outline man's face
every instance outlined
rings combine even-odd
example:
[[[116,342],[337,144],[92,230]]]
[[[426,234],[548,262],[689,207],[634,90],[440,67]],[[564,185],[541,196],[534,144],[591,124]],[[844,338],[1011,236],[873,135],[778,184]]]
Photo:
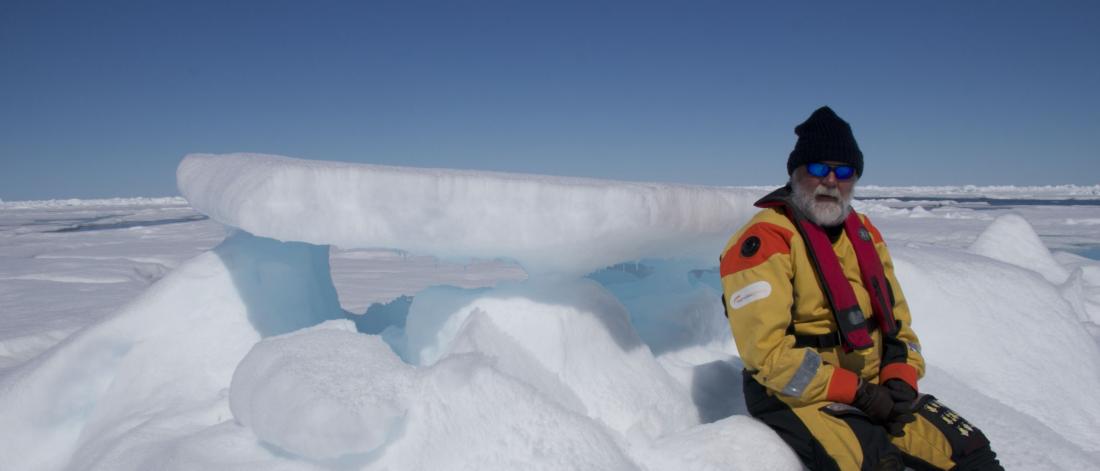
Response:
[[[838,180],[834,172],[830,171],[825,177],[816,177],[807,172],[805,165],[796,168],[791,177],[791,184],[793,192],[793,200],[802,212],[814,222],[823,226],[834,226],[842,223],[849,213],[852,193],[858,178],[854,176],[846,180]],[[839,162],[826,161],[831,165],[844,165]]]

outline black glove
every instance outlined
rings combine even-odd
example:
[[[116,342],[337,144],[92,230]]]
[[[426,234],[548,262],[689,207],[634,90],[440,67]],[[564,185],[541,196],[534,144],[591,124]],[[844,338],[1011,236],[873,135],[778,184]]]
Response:
[[[887,380],[884,385],[889,389],[889,392],[894,402],[913,402],[917,397],[917,393],[909,384],[902,380],[896,379]]]
[[[894,402],[887,388],[876,384],[861,380],[856,392],[855,397],[851,405],[861,410],[869,416],[874,423],[885,424],[893,413]]]
[[[908,412],[908,407],[906,407],[904,412],[898,412],[897,408],[899,404],[895,404],[895,407],[884,426],[890,435],[896,437],[901,437],[905,434],[904,429],[905,425],[916,420],[916,417],[910,412]]]
[[[915,421],[915,417],[913,414],[913,407],[918,396],[916,391],[907,383],[901,380],[896,379],[892,379],[885,382],[885,387],[894,402],[889,419],[886,424],[886,428],[890,434],[896,437],[900,437],[904,435],[903,429],[906,424]]]

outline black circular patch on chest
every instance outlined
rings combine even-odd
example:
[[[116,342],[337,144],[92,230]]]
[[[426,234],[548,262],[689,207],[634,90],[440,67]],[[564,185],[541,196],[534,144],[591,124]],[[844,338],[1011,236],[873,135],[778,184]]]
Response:
[[[750,257],[757,253],[760,247],[761,243],[760,239],[756,236],[751,236],[744,241],[740,249],[740,254],[744,257]]]

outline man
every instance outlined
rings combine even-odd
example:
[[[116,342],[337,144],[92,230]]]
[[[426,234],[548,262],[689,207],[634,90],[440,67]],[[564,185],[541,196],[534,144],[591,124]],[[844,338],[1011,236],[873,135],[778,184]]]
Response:
[[[744,391],[749,413],[773,428],[811,470],[902,470],[906,465],[915,469],[1002,470],[983,433],[928,394],[919,394],[918,381],[925,371],[919,341],[911,326],[908,305],[894,276],[893,263],[881,235],[867,218],[851,210],[852,191],[863,170],[863,157],[848,124],[827,107],[821,107],[795,129],[798,139],[787,163],[789,183],[755,203],[763,209],[729,240],[720,261],[726,311],[744,366]]]

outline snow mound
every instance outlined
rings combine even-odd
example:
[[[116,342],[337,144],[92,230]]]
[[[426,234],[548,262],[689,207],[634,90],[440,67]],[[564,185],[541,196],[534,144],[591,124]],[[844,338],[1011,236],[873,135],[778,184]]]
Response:
[[[983,389],[962,383],[957,376],[945,374],[934,365],[930,365],[926,376],[921,382],[921,386],[961,415],[978,425],[991,442],[1001,464],[1007,470],[1072,470],[1099,469],[1100,453],[1085,451],[1068,439],[1059,430],[1028,415],[1017,408],[1017,404],[1000,402],[986,395]]]
[[[584,469],[622,471],[639,469],[623,451],[622,445],[608,430],[597,422],[560,406],[557,402],[495,367],[492,360],[478,354],[453,355],[424,370],[401,437],[385,449],[375,469],[429,470],[444,469],[480,471],[485,470],[569,470]]]
[[[926,362],[964,381],[977,391],[1010,407],[1025,413],[1062,434],[1063,438],[1091,452],[1100,452],[1100,445],[1090,437],[1095,437],[1095,424],[1100,423],[1100,402],[1078,400],[1082,391],[1100,390],[1100,345],[1082,327],[1080,316],[1064,298],[1060,288],[1027,270],[956,250],[903,248],[893,249],[897,276],[913,313],[913,327],[920,337]]]
[[[703,425],[664,437],[656,441],[651,449],[639,449],[635,455],[651,470],[688,470],[709,471],[732,470],[757,471],[798,471],[804,469],[794,452],[769,427],[747,416],[732,416],[713,423]]]
[[[1030,224],[1021,216],[1014,214],[1006,214],[995,219],[970,247],[970,252],[1032,270],[1040,274],[1050,282],[1058,284],[1065,282],[1069,275],[1065,268],[1055,260]]]
[[[648,256],[663,258],[691,258],[712,263],[717,248],[755,212],[752,202],[763,193],[755,190],[436,169],[425,169],[303,160],[260,154],[192,154],[181,162],[177,172],[178,188],[194,208],[223,223],[265,237],[349,248],[391,248],[452,258],[513,258],[530,272],[587,273],[604,266]]]
[[[79,463],[90,469],[140,469],[145,447],[199,431],[232,416],[221,393],[229,386],[234,370],[253,344],[264,336],[282,334],[342,316],[328,270],[328,252],[323,248],[300,243],[283,243],[238,232],[213,250],[189,260],[162,278],[115,315],[75,334],[0,381],[0,414],[8,426],[0,428],[0,469],[61,469],[69,463]]]
[[[231,386],[230,404],[237,420],[252,429],[258,438],[281,449],[286,455],[330,467],[356,469],[378,463],[391,469],[593,469],[636,470],[619,445],[597,422],[560,406],[553,396],[545,395],[498,369],[499,360],[479,354],[451,355],[430,367],[416,368],[401,361],[378,336],[355,333],[351,321],[332,321],[288,335],[268,338],[257,344],[239,365]]]
[[[500,371],[518,378],[560,403],[562,407],[598,420],[624,436],[651,439],[698,423],[698,416],[686,390],[664,370],[634,332],[625,309],[614,297],[594,281],[580,279],[565,281],[533,281],[486,290],[430,289],[417,296],[411,306],[407,323],[407,355],[413,363],[429,365],[448,355],[475,352],[492,358]]]
[[[333,459],[343,455],[367,453],[383,445],[402,426],[407,409],[409,386],[412,381],[412,367],[402,362],[378,336],[359,335],[351,321],[340,319],[282,336],[268,338],[255,345],[236,368],[230,388],[230,406],[234,416],[240,423],[251,428],[258,438],[292,453],[315,460]]]

